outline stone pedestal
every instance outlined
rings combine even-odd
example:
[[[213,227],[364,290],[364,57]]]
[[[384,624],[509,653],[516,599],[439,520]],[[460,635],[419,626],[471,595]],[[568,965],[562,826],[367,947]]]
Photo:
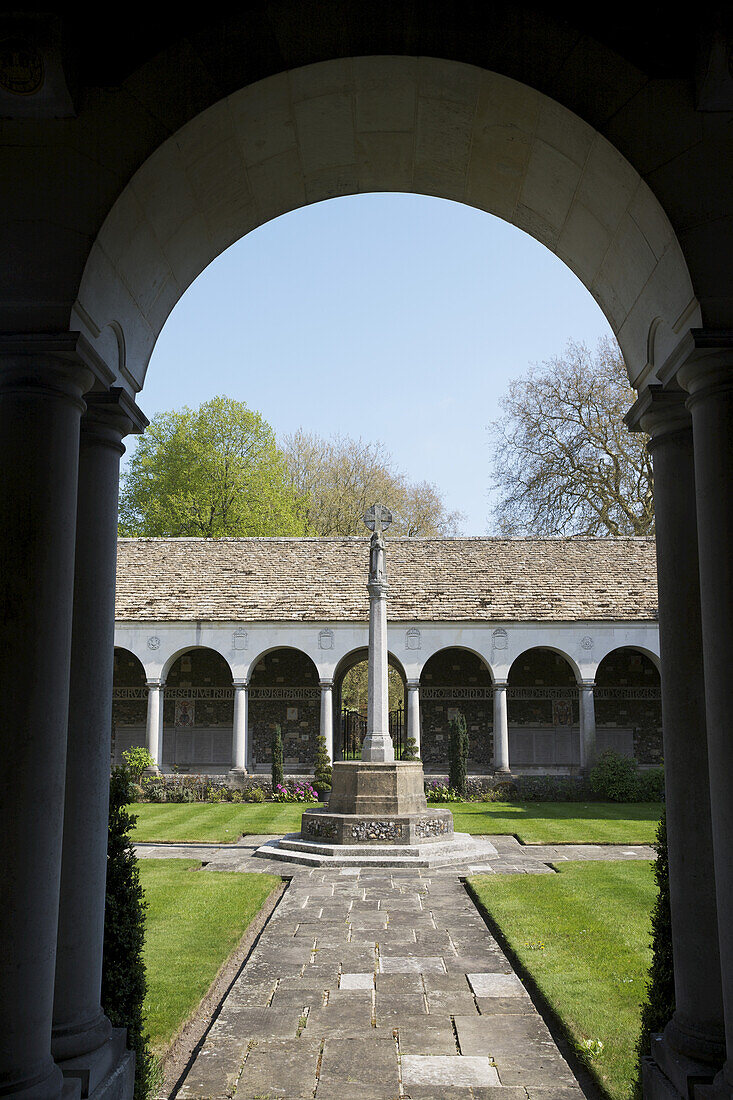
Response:
[[[400,762],[355,761],[333,764],[333,783],[328,808],[306,810],[302,816],[301,832],[258,848],[257,855],[312,865],[363,865],[432,867],[476,858],[474,841],[466,834],[455,834],[450,809],[426,805],[423,769],[420,761]]]

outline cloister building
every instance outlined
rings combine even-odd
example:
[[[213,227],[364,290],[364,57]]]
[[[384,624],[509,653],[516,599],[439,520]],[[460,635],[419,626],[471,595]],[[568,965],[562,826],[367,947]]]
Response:
[[[469,731],[469,769],[474,772],[579,772],[607,747],[634,758],[644,767],[662,760],[655,544],[651,538],[590,539],[388,538],[388,609],[390,661],[402,683],[398,728],[416,742],[428,773],[447,770],[450,719],[462,711]],[[323,733],[331,759],[342,759],[349,716],[343,698],[344,676],[365,657],[368,637],[367,542],[365,538],[253,538],[245,539],[123,539],[119,542],[112,734],[112,761],[133,745],[147,745],[161,770],[225,775],[269,771],[272,729],[281,726],[286,770],[295,773],[312,771],[317,734]]]

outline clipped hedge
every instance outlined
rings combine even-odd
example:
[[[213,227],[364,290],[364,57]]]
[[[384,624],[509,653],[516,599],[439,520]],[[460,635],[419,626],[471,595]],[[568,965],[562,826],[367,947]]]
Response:
[[[138,819],[128,811],[131,781],[130,773],[124,767],[114,768],[111,776],[102,983],[102,1008],[114,1027],[127,1028],[127,1046],[135,1055],[135,1100],[145,1100],[154,1094],[162,1078],[158,1060],[150,1051],[143,1021],[143,1004],[147,990],[145,966],[143,959],[146,903],[139,877],[139,872],[130,832]]]

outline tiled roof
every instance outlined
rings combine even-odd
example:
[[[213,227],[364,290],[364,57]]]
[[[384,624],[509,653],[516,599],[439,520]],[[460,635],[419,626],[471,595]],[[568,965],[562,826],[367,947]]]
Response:
[[[386,538],[388,589],[388,618],[393,621],[550,621],[597,620],[654,621],[657,616],[656,558],[654,538]],[[368,618],[367,572],[369,543],[367,538],[119,539],[116,618],[120,621],[362,621]]]

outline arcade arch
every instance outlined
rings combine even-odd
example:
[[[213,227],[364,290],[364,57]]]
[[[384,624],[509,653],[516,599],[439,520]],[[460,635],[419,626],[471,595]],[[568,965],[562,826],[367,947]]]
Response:
[[[635,758],[640,765],[661,765],[663,757],[662,735],[661,690],[659,671],[652,655],[635,647],[620,647],[606,654],[596,669],[594,693],[598,752],[610,749]]]
[[[303,651],[289,647],[279,647],[268,650],[253,661],[248,686],[248,721],[249,761],[248,770],[259,772],[269,771],[272,759],[272,737],[277,724],[281,729],[285,771],[293,773],[312,771],[321,718],[321,690],[318,670],[312,659]]]
[[[367,727],[368,695],[368,649],[363,647],[347,653],[337,665],[333,676],[334,732],[333,747],[335,760],[348,759],[358,755]],[[392,652],[388,650],[388,687],[390,732],[394,744],[396,756],[400,758],[406,734],[406,711],[407,681],[403,665]]]
[[[420,675],[421,748],[424,766],[427,771],[445,772],[449,757],[449,731],[451,719],[461,711],[466,719],[469,740],[468,769],[484,772],[492,767],[494,756],[492,692],[492,674],[484,659],[476,653],[466,648],[455,646],[440,649],[425,662]]]
[[[518,655],[511,665],[507,680],[507,702],[509,759],[512,770],[579,770],[581,763],[580,703],[578,689],[579,671],[569,655],[550,648],[534,647]]]
[[[114,647],[113,670],[111,758],[112,765],[119,765],[123,763],[122,753],[136,746],[144,747],[146,742],[147,687],[145,670],[141,661],[134,653],[122,647]]]

